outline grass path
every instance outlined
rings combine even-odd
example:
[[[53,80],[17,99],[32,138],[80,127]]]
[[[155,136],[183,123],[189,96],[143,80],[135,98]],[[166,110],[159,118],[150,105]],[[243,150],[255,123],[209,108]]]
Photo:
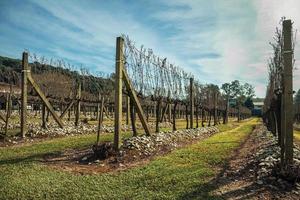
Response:
[[[300,131],[298,130],[294,130],[293,133],[295,141],[294,142],[299,145],[300,145]]]
[[[68,138],[61,138],[36,144],[30,146],[5,148],[0,149],[0,199],[194,199],[216,199],[220,197],[211,196],[210,191],[214,190],[214,186],[208,182],[217,175],[219,167],[223,165],[234,149],[238,147],[243,140],[250,134],[254,125],[258,123],[258,119],[253,119],[249,121],[240,123],[238,127],[228,130],[231,126],[220,126],[220,129],[224,131],[188,147],[176,150],[165,156],[159,157],[145,166],[132,169],[123,172],[91,175],[77,175],[69,173],[52,170],[47,167],[40,164],[38,160],[46,153],[52,153],[61,151],[67,148],[76,148],[91,144],[91,138],[84,136]],[[108,136],[102,140],[110,140],[112,136]],[[125,134],[124,137],[129,136]]]

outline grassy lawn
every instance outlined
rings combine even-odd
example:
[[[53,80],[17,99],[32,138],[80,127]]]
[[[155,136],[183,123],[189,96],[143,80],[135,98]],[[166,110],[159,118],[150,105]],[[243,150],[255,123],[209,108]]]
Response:
[[[39,160],[44,154],[59,152],[68,148],[78,148],[93,144],[95,140],[95,135],[87,135],[54,139],[27,146],[3,148],[0,149],[0,199],[189,199],[193,198],[198,199],[218,199],[209,193],[215,187],[209,182],[218,172],[216,169],[224,164],[229,155],[252,130],[253,126],[259,122],[256,118],[250,121],[239,123],[238,127],[232,129],[232,125],[221,125],[220,128],[223,132],[217,134],[207,139],[185,148],[174,151],[166,156],[158,157],[153,161],[146,165],[121,172],[92,175],[79,175],[53,170],[41,164]],[[101,140],[112,140],[112,135],[105,135]],[[122,137],[128,137],[130,133],[125,133]]]
[[[295,138],[299,143],[300,141],[300,131],[294,130],[293,133]]]

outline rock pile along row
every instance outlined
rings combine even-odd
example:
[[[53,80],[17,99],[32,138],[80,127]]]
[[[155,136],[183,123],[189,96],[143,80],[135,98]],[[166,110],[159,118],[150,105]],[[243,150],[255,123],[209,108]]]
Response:
[[[197,140],[203,139],[211,136],[219,131],[217,127],[204,127],[206,128],[188,129],[180,130],[172,132],[171,131],[163,132],[149,136],[140,136],[129,138],[124,140],[122,147],[122,149],[127,150],[137,150],[140,155],[146,155],[146,156],[154,154],[158,151],[163,147],[169,147],[171,150],[177,147],[181,143]]]
[[[257,173],[257,184],[261,185],[265,184],[275,190],[288,189],[294,190],[293,192],[300,195],[300,179],[291,181],[290,175],[285,174],[281,174],[280,167],[280,148],[276,139],[271,132],[269,132],[265,127],[261,136],[260,136],[262,140],[266,141],[264,148],[260,149],[255,155],[258,168]],[[294,144],[294,163],[290,170],[291,173],[299,173],[298,177],[300,173],[300,151],[298,146]]]

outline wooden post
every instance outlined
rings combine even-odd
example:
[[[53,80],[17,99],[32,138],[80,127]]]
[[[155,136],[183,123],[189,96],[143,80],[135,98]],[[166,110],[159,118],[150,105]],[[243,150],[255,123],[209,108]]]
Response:
[[[2,119],[5,123],[5,117],[1,112],[0,114],[0,119]]]
[[[162,123],[164,119],[166,113],[169,105],[168,101],[165,105],[165,107],[163,107],[162,112],[160,118],[160,122]]]
[[[204,122],[205,114],[205,110],[203,106],[202,105],[202,109],[201,120],[201,124],[203,128],[204,126]]]
[[[137,136],[136,121],[136,115],[133,102],[131,100],[130,102],[130,114],[132,129],[133,133],[133,137]]]
[[[100,115],[100,110],[101,104],[100,106],[101,102],[101,96],[99,91],[98,96],[98,101],[100,102],[97,102],[96,113],[96,119],[99,120],[98,118]]]
[[[140,104],[137,96],[133,88],[129,78],[125,70],[123,69],[122,68],[123,74],[123,79],[127,90],[130,96],[130,101],[133,101],[133,103],[136,109],[136,111],[139,117],[141,123],[147,136],[151,135],[150,134],[150,129],[149,129],[147,121],[143,111],[142,108],[141,104]],[[122,101],[121,104],[122,106]]]
[[[225,120],[224,121],[226,125],[228,123],[229,113],[229,96],[228,94],[226,101],[226,106],[225,110],[226,108],[225,113]]]
[[[159,126],[161,111],[162,98],[160,97],[158,97],[156,104],[156,116],[155,131],[157,133],[159,133]]]
[[[81,83],[78,84],[77,99],[76,107],[75,120],[75,126],[78,126],[79,124],[80,114],[81,110],[81,106],[80,103],[81,105],[80,99],[81,101]]]
[[[100,136],[102,128],[103,116],[103,112],[104,108],[103,110],[104,104],[104,97],[101,97],[101,101],[100,108],[99,116],[97,117],[98,119],[98,124],[97,135],[97,139],[96,144],[99,145],[100,140]]]
[[[176,131],[176,109],[178,102],[176,101],[174,101],[173,110],[173,131]]]
[[[47,108],[48,110],[52,115],[54,119],[58,124],[60,128],[63,128],[63,124],[59,117],[58,116],[55,112],[54,108],[52,107],[50,103],[42,92],[38,85],[35,82],[30,73],[29,72],[27,77],[28,81],[29,81],[36,92]]]
[[[172,106],[171,102],[169,102],[168,111],[168,121],[171,123],[172,110]]]
[[[47,128],[46,117],[46,108],[45,104],[42,104],[42,128],[46,129]]]
[[[191,130],[193,127],[193,123],[194,119],[193,121],[194,111],[194,97],[193,82],[193,78],[190,78],[190,126]]]
[[[12,101],[11,97],[12,99],[12,85],[10,85],[10,91],[7,97],[7,104],[8,102],[7,107],[6,117],[5,126],[5,134],[6,136],[8,132],[8,128],[9,120],[11,113]]]
[[[129,125],[130,110],[130,97],[128,96],[126,96],[126,124]]]
[[[116,44],[116,64],[115,69],[116,74],[115,81],[115,102],[114,107],[115,105],[115,109],[114,130],[115,128],[114,137],[114,147],[115,151],[119,151],[119,143],[121,131],[122,119],[122,79],[124,62],[123,57],[124,39],[121,37],[117,37]]]
[[[189,123],[188,110],[188,105],[187,101],[185,105],[185,109],[186,123],[186,129],[190,128],[189,127]]]
[[[216,91],[214,91],[214,126],[218,125],[217,124],[217,101],[218,95]]]
[[[196,128],[199,128],[199,106],[197,103],[196,108]]]
[[[74,103],[74,100],[72,100],[65,109],[65,111],[64,109],[60,116],[60,119],[63,119],[66,114],[72,107]]]
[[[23,138],[25,137],[27,126],[26,128],[27,110],[27,78],[29,70],[28,65],[28,54],[27,52],[23,52],[22,59],[22,74],[21,93],[21,114],[20,118],[21,134]]]
[[[283,61],[284,65],[283,70],[283,83],[282,108],[281,113],[282,111],[282,134],[285,135],[285,163],[284,161],[285,166],[291,165],[293,162],[293,87],[292,76],[293,60],[292,37],[292,24],[291,20],[283,20],[283,35],[284,43],[283,50],[284,48],[283,55]]]

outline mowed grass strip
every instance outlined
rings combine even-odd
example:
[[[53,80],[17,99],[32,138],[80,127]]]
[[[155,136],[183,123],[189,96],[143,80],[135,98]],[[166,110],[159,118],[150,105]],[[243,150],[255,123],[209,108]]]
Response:
[[[293,133],[294,137],[299,144],[300,142],[300,131],[298,130],[294,130]]]
[[[0,149],[0,199],[194,199],[216,199],[220,197],[211,196],[210,192],[214,189],[214,185],[208,182],[219,173],[217,169],[223,165],[234,149],[238,147],[243,140],[252,132],[253,126],[259,122],[256,118],[249,121],[240,123],[238,127],[228,131],[229,126],[221,127],[224,131],[188,147],[176,150],[166,156],[158,157],[147,165],[120,172],[92,175],[79,175],[53,170],[45,166],[40,164],[38,160],[43,154],[60,151],[66,148],[75,148],[90,144],[94,138],[85,136],[78,137],[62,138],[52,140],[30,146],[18,147],[12,147],[5,149]],[[105,136],[108,138],[101,138],[109,140],[111,136]]]

